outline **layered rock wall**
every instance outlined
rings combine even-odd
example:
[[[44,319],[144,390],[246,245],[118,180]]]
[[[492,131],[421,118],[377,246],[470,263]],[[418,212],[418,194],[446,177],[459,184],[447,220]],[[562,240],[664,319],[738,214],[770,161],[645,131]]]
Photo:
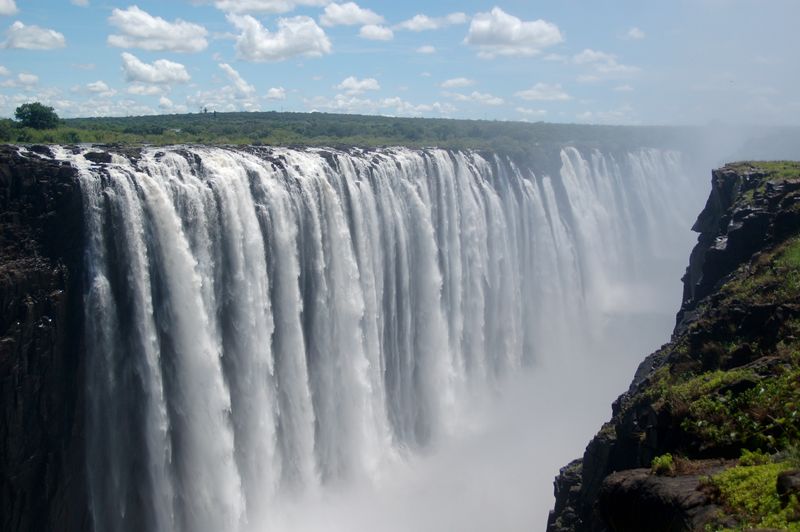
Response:
[[[0,145],[0,328],[0,529],[9,531],[68,530],[89,530],[83,454],[83,363],[81,342],[83,326],[80,269],[83,245],[82,202],[75,170],[67,165],[51,161],[46,147],[23,149]]]
[[[742,449],[780,450],[781,433],[765,422],[761,441],[746,434],[709,437],[710,430],[699,430],[694,407],[686,391],[695,386],[721,405],[730,400],[736,401],[755,386],[795,368],[790,353],[797,339],[796,328],[800,314],[795,287],[785,288],[780,274],[789,267],[775,266],[788,242],[800,232],[800,179],[787,177],[784,165],[771,172],[753,164],[730,165],[713,172],[711,194],[693,229],[700,234],[685,275],[683,301],[671,341],[642,362],[628,391],[614,402],[612,418],[588,444],[583,457],[564,467],[555,482],[556,503],[548,521],[549,532],[584,531],[658,531],[701,530],[723,514],[713,493],[707,491],[701,479],[734,465]],[[669,452],[685,458],[683,470],[673,477],[654,475],[649,469],[653,458]],[[712,376],[702,382],[691,378]],[[682,385],[680,394],[672,390]],[[741,412],[746,419],[752,413]]]

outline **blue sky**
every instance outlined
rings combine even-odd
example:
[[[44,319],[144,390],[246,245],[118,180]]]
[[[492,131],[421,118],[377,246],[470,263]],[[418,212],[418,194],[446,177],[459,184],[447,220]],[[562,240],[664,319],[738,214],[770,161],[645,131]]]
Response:
[[[273,0],[0,0],[0,116],[11,116],[19,103],[37,100],[54,106],[61,116],[129,115],[217,110],[271,110],[345,112],[388,115],[621,124],[691,124],[722,123],[800,124],[800,56],[796,35],[800,4],[797,0],[541,0],[385,1]]]

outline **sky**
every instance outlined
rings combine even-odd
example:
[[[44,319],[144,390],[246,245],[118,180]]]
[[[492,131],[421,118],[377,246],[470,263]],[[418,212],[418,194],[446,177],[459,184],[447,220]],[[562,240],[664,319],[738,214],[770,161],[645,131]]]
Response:
[[[476,119],[619,124],[729,124],[800,125],[800,55],[796,39],[800,2],[796,0],[572,0],[350,1],[311,0],[0,0],[0,116],[11,117],[17,105],[35,100],[53,106],[61,117],[125,115],[244,110],[310,111]]]

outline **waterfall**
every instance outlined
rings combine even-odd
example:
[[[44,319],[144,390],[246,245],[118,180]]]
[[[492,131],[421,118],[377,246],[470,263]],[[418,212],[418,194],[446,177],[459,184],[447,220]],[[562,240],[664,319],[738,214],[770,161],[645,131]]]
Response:
[[[176,147],[144,150],[136,157],[113,156],[111,164],[97,165],[63,148],[57,155],[80,169],[87,224],[86,332],[88,389],[87,448],[90,496],[95,531],[254,531],[285,498],[355,479],[376,479],[387,465],[426,448],[443,435],[458,429],[465,398],[501,387],[504,378],[558,353],[575,353],[579,341],[591,342],[593,328],[606,314],[648,297],[630,287],[646,287],[681,240],[696,206],[684,199],[693,188],[677,152],[649,149],[610,153],[566,147],[560,150],[560,171],[550,173],[503,157],[464,152],[401,149],[359,150]]]

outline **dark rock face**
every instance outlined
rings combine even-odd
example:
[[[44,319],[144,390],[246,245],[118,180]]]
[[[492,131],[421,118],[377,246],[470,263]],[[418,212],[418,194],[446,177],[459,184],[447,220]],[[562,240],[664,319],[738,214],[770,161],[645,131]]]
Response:
[[[612,530],[623,532],[678,532],[688,530],[702,530],[715,516],[719,509],[702,489],[701,475],[686,475],[673,477],[651,475],[649,469],[634,469],[610,474],[603,482],[599,495],[599,507],[602,513],[602,517]]]
[[[693,437],[682,428],[681,419],[646,392],[663,366],[686,363],[689,358],[704,371],[748,367],[756,374],[769,372],[778,361],[755,353],[772,351],[779,342],[783,323],[800,317],[800,306],[783,302],[755,305],[717,304],[717,289],[737,271],[764,250],[800,232],[800,180],[768,181],[763,174],[726,167],[713,172],[711,195],[693,228],[700,234],[685,275],[683,300],[671,342],[649,356],[640,364],[629,390],[613,403],[612,418],[589,443],[582,459],[564,467],[555,482],[556,505],[549,518],[547,530],[551,532],[582,531],[656,531],[701,530],[719,508],[697,488],[697,475],[684,475],[674,478],[651,475],[649,467],[653,458],[668,452],[677,452],[695,458],[735,458],[739,456],[739,448],[729,448]],[[726,392],[741,393],[757,385],[752,379],[743,378],[727,384]],[[743,342],[736,350],[728,351],[720,347],[722,340],[730,337],[732,330]],[[792,475],[783,480],[785,493],[794,493],[800,482]],[[679,345],[688,346],[688,353],[680,352]]]
[[[711,294],[723,279],[754,254],[772,241],[797,232],[800,227],[800,215],[791,208],[799,201],[796,191],[800,190],[800,181],[767,182],[765,201],[754,201],[734,209],[734,203],[740,194],[751,193],[758,187],[764,175],[757,172],[743,173],[726,167],[712,172],[712,189],[706,205],[691,230],[700,233],[697,244],[691,253],[689,266],[682,280],[684,284],[683,303],[677,317],[677,331],[681,330],[701,300]]]
[[[51,161],[48,147],[34,147],[27,153],[20,153],[16,147],[0,146],[0,527],[4,531],[89,530],[83,454],[83,396],[84,390],[82,346],[83,317],[80,276],[83,244],[83,217],[80,189],[74,170],[67,165]]]

